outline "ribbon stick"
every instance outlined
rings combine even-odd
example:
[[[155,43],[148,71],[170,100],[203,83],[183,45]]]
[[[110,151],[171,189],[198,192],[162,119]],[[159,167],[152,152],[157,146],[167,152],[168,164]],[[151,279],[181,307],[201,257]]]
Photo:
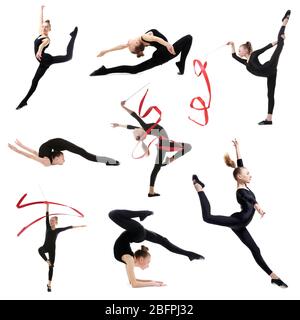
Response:
[[[83,218],[84,216],[85,215],[78,210],[70,206],[54,202],[44,201],[28,202],[30,203],[23,204],[24,199],[27,197],[27,194],[24,194],[18,202],[16,206],[19,209],[35,205],[45,204],[49,204],[61,206],[68,208],[77,213],[75,214],[77,215],[67,214],[50,214],[50,216],[55,215],[72,216],[80,218]],[[23,228],[21,230],[17,235],[18,237],[25,231],[30,227],[41,220],[45,218],[46,218],[46,216],[42,216]]]
[[[209,100],[207,106],[203,98],[200,97],[200,96],[193,98],[190,104],[190,107],[195,110],[202,111],[204,112],[204,123],[201,123],[195,120],[190,117],[188,117],[189,119],[198,125],[202,126],[206,126],[208,123],[209,119],[208,112],[209,107],[210,109],[211,101],[211,87],[209,79],[206,71],[207,63],[206,61],[203,65],[200,60],[195,59],[193,62],[194,70],[197,77],[199,77],[203,74],[207,88],[209,95]],[[199,107],[195,106],[196,101],[202,105]],[[198,65],[200,69],[199,73],[197,73],[196,66],[197,65]]]
[[[126,102],[132,98],[139,93],[139,92],[150,84],[150,82],[148,83],[139,89],[129,97],[125,100]]]

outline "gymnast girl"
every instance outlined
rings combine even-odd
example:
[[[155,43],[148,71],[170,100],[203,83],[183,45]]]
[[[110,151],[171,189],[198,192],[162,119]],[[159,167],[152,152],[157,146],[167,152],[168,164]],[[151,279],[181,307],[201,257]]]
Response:
[[[147,241],[161,245],[171,252],[188,257],[190,261],[204,259],[204,257],[194,252],[184,250],[174,245],[166,238],[154,232],[147,230],[138,222],[133,219],[138,218],[142,221],[154,212],[150,211],[141,211],[119,210],[114,210],[109,213],[110,219],[125,230],[116,241],[114,247],[114,255],[116,260],[125,264],[128,278],[130,283],[133,288],[148,287],[154,286],[159,287],[166,285],[160,281],[144,280],[136,279],[134,271],[135,266],[144,270],[149,267],[151,260],[151,256],[147,247],[141,245],[141,249],[133,253],[130,244],[133,243],[140,243],[144,241]]]
[[[45,241],[42,247],[39,248],[38,251],[43,260],[46,261],[49,267],[48,278],[47,291],[50,292],[52,291],[51,288],[55,258],[56,245],[56,241],[58,234],[62,232],[70,229],[87,227],[85,225],[75,226],[70,226],[63,228],[56,228],[58,221],[58,217],[54,216],[49,219],[49,205],[47,202],[46,207],[46,232]],[[48,259],[46,253],[48,253]]]
[[[63,151],[65,150],[78,155],[90,161],[104,163],[108,166],[117,166],[120,164],[119,161],[107,157],[94,155],[88,152],[82,148],[64,139],[60,138],[56,138],[47,141],[41,145],[38,152],[28,147],[23,144],[18,140],[15,141],[15,143],[19,148],[8,143],[8,147],[15,152],[24,156],[30,159],[32,159],[40,163],[45,166],[58,165],[63,165],[65,161],[64,155]]]
[[[197,175],[193,175],[193,183],[199,197],[202,211],[203,220],[207,223],[230,228],[236,234],[243,244],[247,246],[251,252],[256,262],[271,278],[271,283],[285,289],[288,287],[267,265],[262,256],[259,248],[253,239],[246,227],[252,220],[256,210],[262,217],[266,214],[258,203],[254,194],[247,186],[250,182],[252,178],[248,170],[244,167],[238,142],[236,139],[233,141],[237,157],[237,166],[227,153],[225,156],[225,162],[227,166],[234,168],[233,174],[234,178],[237,182],[237,189],[236,194],[237,200],[241,207],[241,211],[235,213],[230,216],[211,215],[211,211],[210,204],[203,190],[205,186],[198,178]]]
[[[40,26],[40,35],[35,39],[34,44],[34,50],[37,61],[38,60],[39,64],[38,68],[35,74],[30,88],[27,94],[24,98],[20,103],[16,109],[18,110],[26,106],[29,99],[35,91],[41,78],[42,78],[50,66],[54,64],[66,62],[72,60],[74,44],[77,34],[78,30],[77,26],[70,34],[71,38],[67,47],[67,51],[66,55],[54,56],[44,52],[48,47],[50,43],[49,33],[51,30],[51,25],[50,20],[44,20],[44,15],[43,13],[45,5],[41,7]]]
[[[260,125],[272,125],[272,118],[275,101],[274,97],[276,84],[277,72],[277,67],[282,50],[284,45],[285,33],[285,28],[289,20],[291,12],[289,9],[285,14],[282,20],[282,25],[279,31],[277,41],[271,43],[259,50],[253,51],[251,43],[247,42],[239,47],[239,56],[237,56],[234,43],[233,41],[226,43],[231,46],[232,50],[232,57],[241,63],[245,65],[248,71],[254,75],[267,78],[268,96],[268,113],[266,119],[258,123]],[[262,53],[276,45],[277,46],[269,61],[261,64],[258,58]]]
[[[178,159],[185,154],[192,150],[192,146],[187,143],[175,142],[169,140],[168,135],[165,129],[161,126],[157,124],[151,123],[146,123],[133,111],[129,109],[125,106],[126,101],[122,101],[121,105],[132,117],[138,121],[141,127],[142,128],[130,125],[123,125],[116,123],[112,123],[112,128],[120,127],[133,130],[134,137],[136,141],[141,141],[144,150],[146,155],[149,155],[149,150],[145,143],[143,142],[147,136],[146,132],[151,128],[152,128],[148,134],[158,137],[159,140],[157,154],[154,167],[151,174],[150,181],[150,185],[148,195],[148,197],[156,197],[161,195],[155,192],[155,183],[158,173],[162,167],[167,165]],[[171,157],[166,157],[166,152],[177,151],[176,154]],[[152,127],[155,125],[154,129]]]
[[[144,49],[150,46],[156,48],[151,58],[137,65],[125,65],[109,68],[103,66],[91,73],[90,76],[106,75],[112,73],[125,73],[136,74],[163,64],[178,56],[181,52],[180,60],[176,64],[178,70],[178,74],[183,75],[185,70],[185,63],[192,44],[192,35],[187,35],[178,40],[172,45],[168,42],[167,38],[156,29],[151,29],[141,36],[135,39],[131,39],[125,44],[119,45],[110,49],[101,51],[98,55],[99,58],[110,52],[123,49],[128,48],[131,53],[135,54],[138,58],[144,56]]]

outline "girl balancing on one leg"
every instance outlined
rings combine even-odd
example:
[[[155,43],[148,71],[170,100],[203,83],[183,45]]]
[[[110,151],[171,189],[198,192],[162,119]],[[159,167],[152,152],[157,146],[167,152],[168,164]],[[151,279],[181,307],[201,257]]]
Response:
[[[163,286],[165,283],[158,281],[136,279],[134,271],[134,267],[138,267],[143,270],[149,267],[151,256],[149,252],[149,249],[144,246],[139,250],[134,253],[133,252],[130,245],[132,243],[140,243],[144,241],[152,242],[160,245],[164,247],[168,250],[174,253],[186,256],[192,261],[196,259],[205,259],[200,255],[193,252],[184,250],[171,243],[167,238],[146,229],[138,222],[132,219],[139,218],[141,222],[148,216],[154,213],[151,211],[141,211],[119,210],[114,210],[109,213],[110,219],[125,230],[116,241],[114,247],[114,255],[116,260],[125,264],[129,281],[133,288],[156,286]]]
[[[59,233],[73,228],[79,228],[86,227],[85,225],[77,226],[70,226],[63,228],[56,228],[56,227],[58,223],[58,217],[54,216],[49,221],[49,204],[46,204],[46,234],[45,241],[42,247],[39,248],[38,251],[43,260],[44,260],[48,263],[49,267],[48,279],[47,290],[49,292],[51,292],[51,288],[55,258],[56,244],[56,240]],[[49,258],[47,258],[46,253],[48,253]]]
[[[227,45],[231,45],[232,49],[232,55],[234,59],[245,65],[248,71],[257,76],[263,77],[267,77],[268,95],[268,113],[266,119],[260,122],[259,121],[259,125],[272,125],[272,118],[275,101],[274,97],[276,84],[277,71],[277,67],[279,60],[280,55],[282,51],[284,44],[285,34],[284,34],[286,25],[288,23],[291,12],[289,9],[284,16],[282,20],[283,22],[279,32],[277,41],[269,44],[263,48],[259,50],[253,51],[251,43],[247,42],[239,47],[239,57],[237,56],[234,43],[229,41]],[[262,64],[260,62],[258,58],[262,53],[276,45],[277,46],[270,60]]]
[[[227,165],[234,168],[233,176],[237,182],[237,190],[236,194],[238,203],[241,205],[241,211],[229,216],[212,215],[211,212],[210,204],[203,190],[204,184],[200,181],[196,175],[193,175],[193,182],[201,203],[203,220],[207,223],[231,228],[232,230],[239,238],[250,250],[256,262],[271,278],[271,283],[279,286],[283,288],[287,288],[287,286],[268,266],[264,260],[258,247],[248,231],[246,227],[251,221],[256,210],[263,218],[265,213],[256,200],[254,193],[248,188],[247,184],[250,183],[252,177],[247,169],[243,166],[243,162],[242,160],[238,142],[235,140],[233,141],[237,156],[237,168],[233,160],[230,159],[229,154],[225,155],[225,161]]]
[[[47,141],[41,145],[38,152],[28,147],[23,144],[18,140],[15,141],[16,145],[21,148],[20,149],[8,143],[9,148],[14,151],[26,157],[34,160],[46,166],[57,165],[63,165],[65,161],[63,151],[65,150],[78,155],[90,161],[104,163],[108,166],[116,166],[120,164],[119,161],[107,157],[94,155],[88,152],[82,148],[66,140],[60,138],[56,138]]]
[[[181,52],[180,60],[176,64],[179,70],[178,74],[184,74],[185,68],[185,62],[192,44],[192,35],[187,35],[178,40],[172,45],[168,42],[167,38],[156,29],[151,29],[139,38],[128,40],[127,44],[117,46],[111,49],[101,51],[98,55],[99,58],[109,52],[128,48],[131,53],[135,54],[139,57],[144,56],[144,48],[151,46],[156,48],[156,49],[151,58],[139,64],[130,66],[128,65],[123,65],[111,68],[107,68],[104,66],[94,71],[91,75],[92,76],[104,75],[112,73],[127,73],[136,74],[163,64],[178,56]]]
[[[50,20],[44,20],[43,13],[44,6],[41,7],[40,30],[40,35],[35,39],[34,44],[34,50],[36,58],[40,63],[35,75],[32,81],[32,84],[27,94],[16,109],[18,110],[26,106],[29,99],[35,91],[37,87],[40,80],[51,65],[66,62],[72,60],[74,44],[77,34],[78,28],[76,27],[70,34],[71,38],[67,47],[67,51],[66,55],[60,56],[53,56],[44,52],[48,47],[50,43],[49,32],[51,31],[51,27]]]
[[[142,128],[136,126],[128,125],[123,125],[115,123],[112,124],[113,128],[120,127],[133,130],[134,136],[137,141],[141,141],[143,148],[148,155],[149,151],[143,140],[144,141],[148,133],[149,134],[159,138],[157,154],[154,167],[151,174],[150,181],[150,185],[149,190],[148,197],[153,197],[160,196],[160,194],[156,193],[154,189],[155,185],[156,178],[161,168],[161,167],[165,166],[178,159],[185,154],[192,150],[192,146],[187,143],[182,143],[171,141],[169,140],[168,135],[165,129],[161,126],[157,124],[151,123],[146,123],[133,111],[129,109],[125,106],[124,100],[121,105],[130,115],[138,121]],[[166,157],[167,152],[171,152],[172,151],[177,151],[176,154],[171,157]],[[152,130],[151,128],[155,125],[155,126]],[[150,133],[148,131],[151,129]]]

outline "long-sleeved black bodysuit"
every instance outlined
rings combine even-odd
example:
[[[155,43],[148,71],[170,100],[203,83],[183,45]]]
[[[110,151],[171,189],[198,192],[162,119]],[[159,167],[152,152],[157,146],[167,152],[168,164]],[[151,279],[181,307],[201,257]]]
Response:
[[[70,226],[63,228],[57,228],[54,230],[52,230],[50,225],[49,218],[49,214],[50,213],[46,212],[46,234],[45,241],[42,247],[39,248],[38,251],[43,260],[47,261],[46,253],[48,253],[51,266],[49,266],[49,270],[48,277],[49,281],[52,281],[54,264],[55,260],[56,242],[57,237],[59,233],[73,228],[74,227]]]
[[[60,138],[57,138],[49,140],[40,146],[39,151],[39,157],[43,158],[44,157],[50,158],[49,159],[52,164],[52,154],[55,152],[60,151],[64,151],[64,150],[77,154],[90,161],[97,162],[99,162],[109,164],[114,164],[118,163],[118,161],[108,157],[100,156],[95,155],[88,152],[82,148],[64,139]]]
[[[164,160],[167,152],[166,148],[181,148],[173,157],[173,161],[179,158],[190,151],[191,151],[192,147],[189,143],[182,143],[171,141],[169,140],[168,135],[165,129],[158,124],[150,131],[149,135],[155,136],[159,138],[158,150],[156,159],[154,167],[151,174],[150,181],[150,187],[154,187],[157,175],[163,165]],[[143,129],[146,132],[155,124],[153,123],[146,124],[134,111],[131,115],[133,117],[137,120]],[[139,127],[128,125],[126,129],[136,129]]]
[[[249,61],[246,60],[239,57],[234,52],[232,55],[234,59],[245,65],[248,71],[253,74],[257,76],[263,77],[267,77],[268,95],[268,114],[273,114],[273,111],[275,103],[275,99],[274,97],[276,84],[277,72],[277,67],[279,60],[280,55],[282,51],[284,44],[284,39],[280,36],[283,35],[285,30],[285,26],[282,26],[279,32],[278,37],[278,43],[276,48],[270,60],[262,64],[260,62],[258,58],[260,54],[273,47],[271,43],[259,50],[254,51],[250,56]]]
[[[180,61],[176,63],[180,73],[183,74],[184,72],[186,59],[191,47],[192,43],[192,35],[186,35],[174,43],[173,46],[176,54],[174,55],[169,52],[166,47],[155,41],[151,42],[148,42],[142,38],[141,39],[145,42],[149,43],[149,45],[155,47],[156,49],[151,58],[137,65],[125,65],[109,68],[102,67],[92,73],[93,76],[110,74],[111,73],[127,73],[136,74],[163,64],[169,61],[177,56],[181,53]],[[154,36],[158,37],[168,42],[167,38],[156,29],[152,29],[146,32],[147,33],[152,32]]]
[[[132,219],[139,217],[142,221],[149,215],[149,211],[141,211],[119,210],[114,210],[109,213],[109,218],[118,225],[125,230],[119,237],[116,241],[114,247],[114,253],[115,259],[119,261],[124,263],[122,257],[127,254],[133,256],[134,256],[130,244],[133,243],[139,243],[145,241],[153,242],[160,245],[164,247],[168,250],[174,253],[186,256],[191,260],[204,258],[202,256],[190,251],[187,251],[180,248],[171,243],[168,239],[154,232],[150,231],[146,229],[138,222]]]
[[[202,211],[203,220],[208,223],[221,226],[229,227],[250,250],[255,260],[260,267],[269,275],[273,272],[271,270],[267,265],[261,255],[260,250],[248,231],[246,227],[251,221],[254,215],[255,211],[254,205],[257,203],[254,193],[249,189],[238,189],[236,193],[237,200],[241,207],[241,211],[235,213],[230,216],[226,216],[212,215],[211,212],[210,204],[204,192],[202,191],[198,193],[201,205]],[[238,159],[238,166],[243,167],[242,159]]]

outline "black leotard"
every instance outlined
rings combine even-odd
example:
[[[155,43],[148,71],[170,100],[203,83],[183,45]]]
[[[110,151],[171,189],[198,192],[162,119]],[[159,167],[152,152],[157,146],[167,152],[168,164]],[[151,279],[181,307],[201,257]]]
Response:
[[[71,38],[68,44],[67,49],[66,55],[53,56],[45,52],[49,45],[43,48],[41,60],[39,62],[39,66],[35,74],[30,88],[27,94],[24,98],[20,103],[17,109],[21,109],[22,107],[26,106],[29,99],[35,91],[41,78],[42,78],[50,66],[54,64],[63,63],[71,60],[73,56],[73,52],[75,40],[77,35],[77,26],[71,34],[70,32]],[[41,37],[41,35],[35,39],[34,44],[34,50],[36,56],[40,45],[44,39],[49,37]]]
[[[251,236],[246,227],[250,223],[253,218],[255,211],[254,205],[257,203],[254,193],[249,189],[238,189],[236,193],[236,197],[238,202],[241,206],[241,211],[235,213],[230,216],[212,215],[211,210],[210,204],[204,192],[202,191],[198,192],[199,199],[201,204],[203,220],[207,223],[222,226],[229,227],[249,249],[258,265],[269,275],[273,272],[272,271],[265,262],[262,256],[259,248]],[[241,159],[238,159],[238,167],[243,167],[243,163]]]
[[[157,30],[156,29],[152,29],[146,32],[147,35],[150,32],[152,32],[154,37],[155,36],[158,37],[166,41],[167,42],[168,42],[167,38],[161,33]],[[155,47],[157,49],[163,48],[165,47],[161,44],[155,41],[148,41],[144,40],[143,36],[141,37],[142,41],[143,41],[147,43],[151,46]]]
[[[54,230],[52,230],[50,225],[49,218],[49,214],[50,213],[46,212],[46,232],[45,241],[42,247],[39,248],[38,251],[43,260],[47,261],[46,253],[48,253],[51,266],[49,266],[49,270],[48,277],[49,281],[51,281],[53,276],[53,270],[55,261],[56,241],[57,237],[59,233],[73,228],[74,227],[70,226],[63,228],[57,228]]]
[[[277,73],[277,67],[279,60],[280,55],[282,51],[284,44],[284,40],[281,36],[285,33],[285,26],[281,26],[278,36],[278,41],[277,46],[270,60],[262,64],[260,62],[258,58],[260,54],[273,47],[271,43],[259,50],[254,51],[250,56],[249,61],[245,59],[238,57],[236,53],[232,53],[232,57],[239,62],[245,65],[248,71],[253,74],[257,76],[263,77],[267,77],[268,95],[268,114],[272,114],[274,109],[275,101],[275,92]]]
[[[113,164],[118,163],[118,161],[108,157],[100,156],[95,155],[88,152],[82,148],[64,139],[60,138],[57,138],[49,140],[40,146],[39,151],[39,157],[44,158],[42,157],[47,157],[50,161],[52,164],[52,156],[54,152],[67,150],[68,151],[81,156],[90,161],[97,162],[99,162],[109,164]]]
[[[168,148],[168,147],[172,148],[176,147],[181,148],[173,157],[173,161],[179,158],[190,151],[191,151],[192,147],[190,144],[181,142],[170,141],[167,133],[165,129],[161,125],[158,124],[148,133],[159,138],[157,155],[154,168],[153,169],[150,178],[150,187],[154,187],[157,176],[162,166],[167,152],[164,147]],[[144,122],[142,118],[138,116],[135,112],[131,112],[131,116],[137,120],[143,129],[147,132],[155,123],[150,123],[148,124]],[[138,127],[130,125],[127,125],[127,129],[137,129]]]
[[[183,74],[185,70],[185,65],[186,59],[191,47],[192,43],[192,35],[186,35],[174,43],[173,46],[175,51],[175,55],[171,54],[166,47],[162,45],[155,41],[146,41],[141,37],[142,40],[146,42],[151,46],[156,48],[151,58],[137,65],[131,65],[133,66],[125,65],[110,68],[102,67],[94,71],[91,75],[92,76],[104,75],[112,73],[125,73],[136,74],[145,71],[163,64],[169,61],[177,56],[181,53],[180,60],[176,64],[179,70],[179,74]],[[156,29],[152,29],[149,31],[153,32],[153,35],[161,38],[167,41],[167,38]]]
[[[114,210],[109,213],[110,220],[111,219],[122,228],[126,230],[126,231],[122,233],[116,241],[114,247],[114,253],[115,259],[123,263],[125,263],[122,259],[123,256],[127,254],[133,256],[134,256],[133,252],[130,245],[132,243],[139,243],[146,240],[155,243],[160,244],[168,250],[174,253],[187,256],[191,260],[198,259],[203,257],[193,252],[184,250],[178,247],[173,244],[166,238],[154,232],[150,231],[146,229],[138,222],[132,219],[139,217],[142,221],[149,215],[149,211],[141,211],[119,210]]]

